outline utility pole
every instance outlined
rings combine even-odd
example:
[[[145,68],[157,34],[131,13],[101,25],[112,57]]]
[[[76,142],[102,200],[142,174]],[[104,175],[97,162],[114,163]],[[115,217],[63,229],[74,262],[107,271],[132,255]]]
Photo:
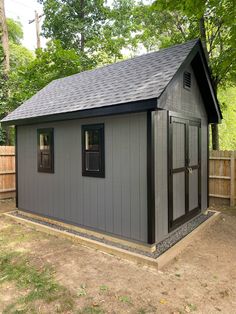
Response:
[[[4,56],[3,62],[4,74],[6,79],[8,78],[8,74],[10,69],[10,65],[9,56],[10,55],[9,50],[9,45],[8,32],[6,20],[5,11],[4,0],[0,0],[0,33],[3,50]]]
[[[41,48],[40,37],[40,24],[39,26],[40,19],[44,14],[39,15],[37,11],[35,9],[35,17],[34,19],[29,21],[29,24],[33,23],[34,21],[35,23],[36,29],[36,33],[37,47],[36,45],[37,49]]]

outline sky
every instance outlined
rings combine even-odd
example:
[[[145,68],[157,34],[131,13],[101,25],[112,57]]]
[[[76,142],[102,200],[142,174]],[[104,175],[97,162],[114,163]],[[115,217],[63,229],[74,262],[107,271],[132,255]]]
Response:
[[[38,0],[5,0],[5,12],[7,17],[20,21],[23,27],[24,37],[22,44],[27,48],[32,51],[34,51],[36,47],[36,32],[35,23],[29,24],[29,20],[34,19],[35,15],[35,11],[36,9],[39,15],[43,13],[43,6],[36,1]],[[41,36],[41,46],[43,49],[46,45],[46,39]],[[147,52],[141,47],[138,54]],[[151,3],[153,0],[145,0],[144,3]],[[42,16],[40,23],[40,26],[42,26],[43,18]],[[129,54],[128,51],[124,50],[124,54]],[[108,0],[108,3],[112,1]]]
[[[29,24],[29,20],[35,19],[34,18],[36,9],[39,14],[43,14],[43,7],[36,1],[38,0],[5,0],[5,12],[7,17],[20,21],[23,27],[24,37],[22,44],[27,48],[33,51],[36,47],[36,36],[35,23],[33,23]],[[46,42],[45,38],[41,38],[41,47],[45,47]],[[42,25],[42,18],[41,21],[40,25]]]

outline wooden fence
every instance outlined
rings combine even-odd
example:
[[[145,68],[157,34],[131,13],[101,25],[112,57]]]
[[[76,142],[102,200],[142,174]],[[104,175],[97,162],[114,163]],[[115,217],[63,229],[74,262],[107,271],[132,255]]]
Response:
[[[211,151],[210,153],[209,168],[209,172],[210,182],[209,186],[210,204],[225,205],[235,206],[236,190],[236,181],[235,183],[236,176],[236,167],[235,165],[236,151]]]
[[[10,198],[15,196],[15,147],[13,146],[0,146],[0,199]]]
[[[236,196],[236,167],[235,163],[236,155],[236,151],[211,151],[210,153],[209,168],[210,182],[209,186],[210,204],[228,205],[233,206],[236,204],[235,200]],[[15,196],[15,146],[0,146],[0,199],[8,198]]]

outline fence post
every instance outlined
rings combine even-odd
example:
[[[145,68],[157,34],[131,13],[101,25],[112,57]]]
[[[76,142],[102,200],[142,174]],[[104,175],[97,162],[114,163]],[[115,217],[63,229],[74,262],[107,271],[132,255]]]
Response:
[[[230,178],[231,176],[230,183],[230,206],[234,206],[235,204],[235,155],[234,151],[231,152],[230,169]]]

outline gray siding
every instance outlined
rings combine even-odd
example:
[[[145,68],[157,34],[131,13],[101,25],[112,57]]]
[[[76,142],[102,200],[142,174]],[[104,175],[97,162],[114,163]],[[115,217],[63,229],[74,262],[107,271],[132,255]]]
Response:
[[[18,164],[19,208],[81,225],[135,240],[147,242],[147,190],[146,157],[147,134],[146,113],[140,113],[102,118],[69,121],[28,126],[19,126],[18,131]],[[83,177],[81,167],[81,125],[91,123],[105,123],[105,178],[99,178]],[[54,127],[55,174],[37,173],[37,128]]]
[[[156,240],[157,242],[163,239],[168,233],[168,201],[167,160],[168,153],[167,150],[167,130],[168,126],[167,119],[167,110],[172,111],[201,119],[201,200],[202,210],[207,209],[207,126],[208,124],[206,111],[202,99],[192,68],[190,66],[185,69],[191,72],[192,76],[192,87],[190,91],[183,88],[183,72],[178,75],[178,77],[174,78],[162,95],[158,102],[158,108],[165,109],[155,112],[155,186],[156,194],[155,198],[156,214]]]

